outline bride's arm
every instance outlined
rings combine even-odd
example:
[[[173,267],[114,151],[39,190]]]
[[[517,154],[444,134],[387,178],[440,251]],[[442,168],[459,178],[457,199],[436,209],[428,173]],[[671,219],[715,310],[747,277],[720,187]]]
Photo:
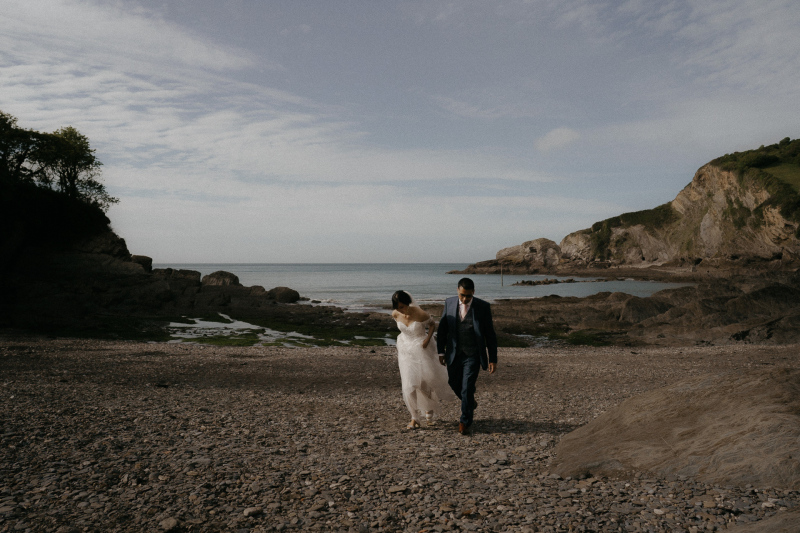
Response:
[[[428,329],[428,333],[422,344],[423,348],[427,348],[428,345],[432,338],[436,328],[436,323],[430,317],[427,324]]]
[[[434,320],[424,311],[420,310],[420,316],[418,317],[419,321],[423,323],[428,329],[427,335],[422,344],[423,348],[427,348],[428,344],[429,344],[436,329],[436,324]]]

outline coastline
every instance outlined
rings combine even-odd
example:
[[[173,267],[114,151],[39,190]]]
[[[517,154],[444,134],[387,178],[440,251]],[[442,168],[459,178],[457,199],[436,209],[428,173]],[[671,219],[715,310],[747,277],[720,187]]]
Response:
[[[200,272],[201,276],[220,269],[236,275],[244,286],[286,286],[298,291],[307,304],[338,307],[356,312],[384,311],[388,308],[391,295],[397,289],[407,290],[422,305],[440,303],[454,294],[459,275],[449,274],[456,263],[428,263],[374,264],[366,263],[332,264],[214,264],[154,265],[158,267],[185,268]],[[506,275],[502,284],[500,276],[476,277],[479,296],[490,302],[506,299],[524,299],[557,294],[563,296],[587,296],[601,291],[624,292],[638,296],[647,296],[663,288],[676,287],[685,282],[678,280],[637,280],[631,277],[603,275],[587,271],[584,277],[601,280],[601,284],[596,286],[551,286],[547,289],[531,287],[513,287],[514,282],[544,276],[533,274]],[[663,284],[655,287],[652,282]]]

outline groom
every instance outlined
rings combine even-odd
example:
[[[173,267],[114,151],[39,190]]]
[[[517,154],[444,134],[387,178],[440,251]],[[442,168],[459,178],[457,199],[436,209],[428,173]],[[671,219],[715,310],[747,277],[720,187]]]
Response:
[[[437,330],[437,346],[440,363],[447,366],[449,385],[461,400],[461,414],[458,432],[464,435],[470,435],[473,416],[477,403],[474,398],[479,367],[494,374],[497,363],[497,342],[492,320],[490,304],[474,297],[474,282],[468,278],[462,278],[458,283],[458,296],[446,299],[443,314]]]

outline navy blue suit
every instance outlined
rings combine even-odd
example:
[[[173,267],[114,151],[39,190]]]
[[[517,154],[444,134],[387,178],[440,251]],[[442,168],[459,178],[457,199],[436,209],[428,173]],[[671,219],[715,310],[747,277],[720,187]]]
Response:
[[[497,364],[497,341],[492,319],[490,304],[477,298],[472,298],[467,319],[472,316],[472,329],[474,336],[474,346],[477,346],[477,353],[469,354],[460,349],[458,342],[460,319],[458,315],[459,301],[458,297],[451,297],[446,300],[437,332],[437,352],[444,356],[448,372],[449,383],[455,394],[462,401],[460,422],[467,426],[472,424],[475,405],[474,392],[480,366],[486,371],[489,363]]]

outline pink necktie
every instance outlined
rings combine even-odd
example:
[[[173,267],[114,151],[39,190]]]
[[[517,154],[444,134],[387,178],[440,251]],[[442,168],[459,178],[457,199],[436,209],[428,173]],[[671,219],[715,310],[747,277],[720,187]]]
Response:
[[[466,304],[461,304],[461,320],[464,320],[468,311],[468,308]]]

